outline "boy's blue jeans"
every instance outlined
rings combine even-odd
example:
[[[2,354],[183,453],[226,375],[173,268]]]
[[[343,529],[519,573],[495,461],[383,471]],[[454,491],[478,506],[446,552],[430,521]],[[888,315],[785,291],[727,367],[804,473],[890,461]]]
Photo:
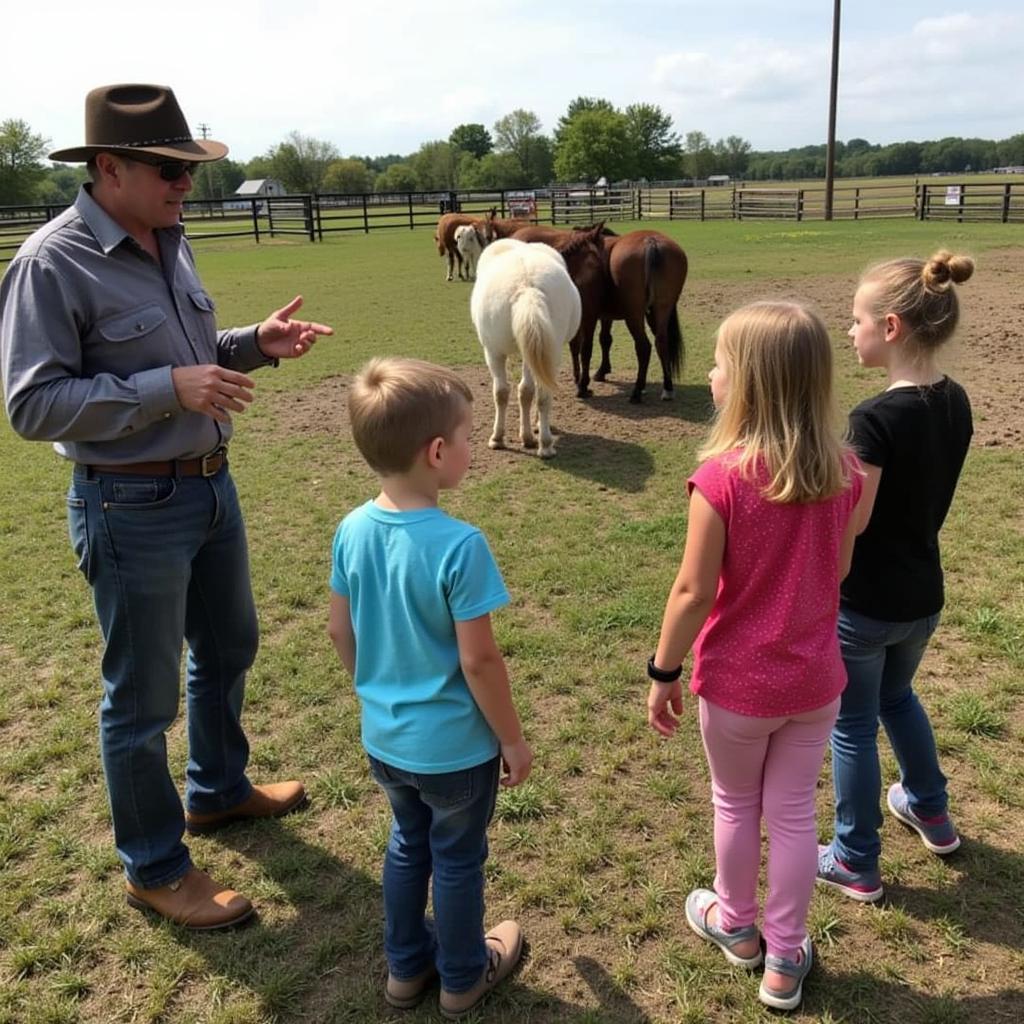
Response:
[[[946,778],[941,771],[929,719],[912,688],[913,678],[939,620],[938,614],[909,622],[895,623],[872,619],[841,605],[838,628],[842,657],[849,677],[831,739],[836,810],[834,855],[855,871],[876,871],[881,847],[879,832],[883,818],[880,810],[881,778],[877,742],[878,724],[881,719],[900,767],[902,783],[913,811],[924,816],[941,815],[947,808]]]
[[[500,767],[500,757],[471,768],[443,774],[415,774],[369,757],[371,772],[388,797],[394,816],[383,868],[383,889],[385,913],[385,950],[390,973],[398,979],[413,978],[435,962],[444,990],[455,993],[472,989],[485,969],[487,956],[484,934],[483,866],[488,854],[486,831],[494,811]],[[425,916],[431,874],[433,878],[434,930],[430,929]]]
[[[161,887],[184,875],[191,863],[182,839],[185,822],[181,800],[168,768],[165,734],[178,715],[182,645],[187,640],[186,698],[189,759],[186,770],[186,800],[190,810],[204,814],[228,808],[246,799],[252,787],[245,775],[249,749],[240,721],[245,675],[256,655],[259,628],[250,584],[246,537],[235,488],[226,466],[212,477],[149,477],[87,472],[76,467],[68,494],[69,533],[78,564],[91,586],[105,645],[102,661],[103,696],[100,707],[100,744],[118,852],[130,882],[145,888]]]

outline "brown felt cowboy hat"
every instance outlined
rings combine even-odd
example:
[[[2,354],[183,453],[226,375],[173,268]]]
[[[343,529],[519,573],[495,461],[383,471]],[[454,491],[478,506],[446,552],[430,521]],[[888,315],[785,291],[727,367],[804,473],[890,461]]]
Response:
[[[193,139],[184,116],[171,89],[165,86],[146,84],[117,84],[95,88],[87,95],[85,103],[85,145],[59,150],[48,154],[52,161],[87,162],[98,153],[105,152],[128,156],[141,151],[168,159],[201,162],[221,159],[228,153],[227,146],[217,141]]]

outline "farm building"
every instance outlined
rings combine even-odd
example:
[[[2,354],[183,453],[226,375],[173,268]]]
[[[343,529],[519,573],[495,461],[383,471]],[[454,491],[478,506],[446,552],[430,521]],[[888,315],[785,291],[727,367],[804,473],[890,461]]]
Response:
[[[235,195],[247,198],[259,196],[277,196],[285,194],[285,189],[282,183],[272,177],[263,179],[254,179],[243,181],[235,191]]]

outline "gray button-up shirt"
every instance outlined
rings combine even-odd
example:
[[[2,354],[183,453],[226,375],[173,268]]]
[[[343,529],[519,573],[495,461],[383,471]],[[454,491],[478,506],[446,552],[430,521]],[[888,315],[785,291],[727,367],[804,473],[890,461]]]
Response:
[[[34,233],[19,250],[0,284],[0,355],[7,412],[15,432],[30,440],[52,440],[58,454],[81,463],[112,464],[197,457],[211,451],[231,437],[231,426],[180,407],[170,374],[173,367],[213,363],[244,372],[271,363],[256,347],[256,326],[217,332],[213,304],[198,278],[192,251],[180,227],[156,230],[162,265],[157,262],[97,204],[84,186],[72,207]]]

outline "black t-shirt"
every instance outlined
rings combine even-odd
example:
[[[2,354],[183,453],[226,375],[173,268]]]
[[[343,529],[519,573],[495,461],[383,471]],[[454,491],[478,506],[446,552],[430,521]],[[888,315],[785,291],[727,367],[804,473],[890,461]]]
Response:
[[[897,387],[860,403],[849,416],[853,447],[864,462],[882,468],[880,484],[869,526],[856,540],[851,571],[840,589],[843,603],[861,614],[884,621],[907,622],[937,613],[945,603],[938,535],[951,503],[973,431],[971,408],[964,388],[946,376],[935,385]]]

